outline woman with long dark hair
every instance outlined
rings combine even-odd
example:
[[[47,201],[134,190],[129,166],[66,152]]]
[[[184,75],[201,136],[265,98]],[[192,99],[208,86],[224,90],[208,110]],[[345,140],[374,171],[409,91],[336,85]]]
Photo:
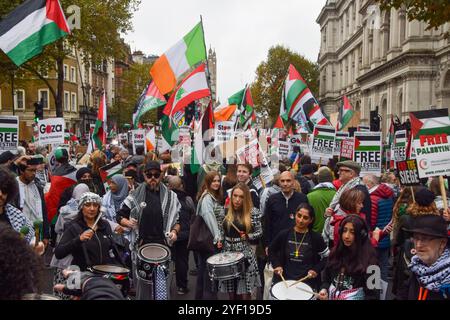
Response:
[[[307,203],[303,203],[297,208],[295,218],[295,227],[281,231],[272,242],[269,248],[269,257],[275,273],[274,282],[281,281],[279,275],[283,275],[285,279],[296,280],[304,277],[308,275],[311,278],[304,282],[316,290],[320,285],[320,274],[325,266],[327,258],[329,254],[329,250],[320,234],[313,231],[312,228],[314,224],[315,217],[313,208]]]
[[[211,171],[206,174],[202,187],[198,194],[197,198],[198,202],[196,214],[201,216],[213,236],[213,243],[217,250],[221,249],[223,236],[222,223],[224,216],[224,212],[222,204],[223,194],[222,196],[221,179],[220,174],[216,171]],[[216,293],[212,290],[212,284],[207,273],[206,260],[213,254],[205,252],[198,252],[199,256],[199,262],[196,289],[195,299],[216,299],[217,297]]]
[[[370,272],[369,266],[377,266],[377,257],[376,252],[369,240],[367,225],[363,219],[355,214],[351,214],[343,219],[339,228],[339,240],[335,247],[331,251],[327,264],[322,275],[322,289],[319,293],[319,299],[324,300],[360,300],[379,299],[378,290],[369,288],[367,279],[374,273]]]

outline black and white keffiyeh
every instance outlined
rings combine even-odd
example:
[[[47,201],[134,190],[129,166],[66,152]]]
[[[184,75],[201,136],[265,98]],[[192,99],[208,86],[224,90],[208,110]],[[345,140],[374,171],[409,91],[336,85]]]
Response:
[[[23,227],[27,227],[29,228],[28,232],[25,236],[24,234],[24,238],[28,243],[32,243],[31,242],[34,237],[34,230],[33,225],[31,222],[21,211],[10,204],[5,205],[5,212],[12,227],[15,231],[20,233],[20,231]]]
[[[450,253],[449,249],[446,249],[436,262],[430,266],[425,265],[419,258],[417,255],[413,256],[411,260],[411,264],[409,266],[410,270],[417,276],[420,283],[427,289],[433,291],[440,291],[441,289],[450,285]]]
[[[102,203],[102,198],[98,195],[94,193],[90,192],[84,192],[78,202],[78,209],[81,210],[86,203],[97,203],[100,207]]]

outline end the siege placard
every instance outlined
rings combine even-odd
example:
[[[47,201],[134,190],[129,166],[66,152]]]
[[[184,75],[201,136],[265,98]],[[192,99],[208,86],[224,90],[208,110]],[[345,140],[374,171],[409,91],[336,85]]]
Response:
[[[407,160],[405,161],[401,161],[397,162],[397,166],[398,174],[401,185],[406,186],[415,186],[420,185],[420,180],[416,160]]]

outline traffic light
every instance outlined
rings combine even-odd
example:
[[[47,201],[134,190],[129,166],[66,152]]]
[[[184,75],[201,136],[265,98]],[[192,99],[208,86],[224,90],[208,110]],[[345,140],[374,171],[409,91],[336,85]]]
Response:
[[[34,111],[35,117],[35,121],[41,120],[44,119],[44,113],[43,106],[42,102],[35,102],[34,105],[35,109]]]

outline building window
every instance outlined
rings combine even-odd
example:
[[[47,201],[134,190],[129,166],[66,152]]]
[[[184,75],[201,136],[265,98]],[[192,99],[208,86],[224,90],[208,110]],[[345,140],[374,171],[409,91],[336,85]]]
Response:
[[[65,91],[64,94],[64,111],[70,111],[70,96],[69,92]]]
[[[38,101],[43,101],[43,108],[48,110],[49,108],[49,90],[47,89],[39,89],[38,92]]]
[[[15,91],[14,102],[14,108],[17,110],[24,110],[25,108],[25,90],[21,89]]]
[[[70,70],[70,81],[74,83],[76,83],[77,80],[75,79],[77,79],[76,74],[76,69],[75,67],[71,67]]]
[[[76,112],[77,110],[77,97],[75,93],[71,93],[71,108],[72,112]]]
[[[66,81],[70,80],[68,78],[69,75],[68,70],[69,70],[67,65],[64,65],[63,70],[64,70],[63,74],[64,72],[64,80]]]

